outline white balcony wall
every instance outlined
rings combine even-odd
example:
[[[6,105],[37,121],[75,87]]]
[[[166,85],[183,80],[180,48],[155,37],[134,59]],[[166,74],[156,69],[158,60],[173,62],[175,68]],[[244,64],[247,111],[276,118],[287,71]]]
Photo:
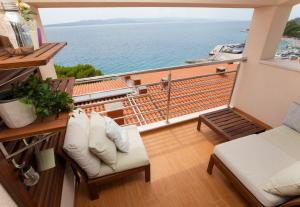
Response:
[[[39,71],[43,79],[50,78],[56,79],[57,77],[57,75],[54,66],[54,61],[52,60],[50,60],[48,64],[44,66],[40,66],[39,69]],[[37,23],[37,25],[41,30],[43,43],[46,43],[47,41],[45,33],[44,28],[41,21],[38,9],[32,6],[32,11],[33,9],[36,13],[37,14],[35,18]]]
[[[274,56],[292,7],[291,5],[285,5],[287,6],[257,8],[254,13],[245,51],[248,61],[241,65],[241,69],[233,96],[232,105],[238,108],[264,122],[274,127],[281,125],[289,106],[293,101],[300,102],[300,65],[296,63],[286,64],[289,68],[294,67],[295,70],[286,69],[283,65],[277,65],[271,62]],[[298,66],[299,71],[296,70]],[[270,64],[265,64],[269,62]]]

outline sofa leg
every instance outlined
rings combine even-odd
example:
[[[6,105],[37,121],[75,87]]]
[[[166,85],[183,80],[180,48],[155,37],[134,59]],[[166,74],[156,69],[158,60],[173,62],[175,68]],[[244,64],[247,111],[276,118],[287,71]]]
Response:
[[[214,159],[213,155],[211,155],[207,169],[207,173],[211,175],[212,175],[213,169],[215,162],[214,164]]]
[[[98,189],[96,184],[89,184],[87,185],[89,194],[91,200],[95,200],[99,198]]]
[[[202,123],[200,117],[198,120],[197,129],[199,132],[201,127],[201,123]]]
[[[151,178],[151,176],[150,163],[149,165],[145,166],[145,182],[150,182]]]

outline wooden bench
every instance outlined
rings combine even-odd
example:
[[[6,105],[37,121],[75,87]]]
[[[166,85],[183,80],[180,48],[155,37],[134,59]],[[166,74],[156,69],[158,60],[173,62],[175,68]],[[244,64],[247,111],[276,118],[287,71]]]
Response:
[[[204,114],[199,116],[197,129],[199,132],[201,125],[202,122],[206,124],[207,126],[217,133],[223,136],[228,140],[232,140],[238,138],[253,134],[257,134],[265,131],[267,129],[250,120],[249,119],[230,108],[220,110]]]

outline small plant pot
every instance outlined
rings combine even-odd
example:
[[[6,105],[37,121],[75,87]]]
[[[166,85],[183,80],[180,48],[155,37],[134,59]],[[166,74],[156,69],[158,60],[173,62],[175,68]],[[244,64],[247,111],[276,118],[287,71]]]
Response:
[[[32,105],[25,104],[16,99],[12,100],[0,100],[0,116],[6,125],[10,128],[18,128],[23,127],[30,124],[36,120],[37,116],[36,117],[34,106]]]
[[[55,161],[55,156],[54,149],[52,148],[44,150],[35,153],[36,158],[37,162],[37,164],[39,172],[41,172],[55,167],[56,166]]]

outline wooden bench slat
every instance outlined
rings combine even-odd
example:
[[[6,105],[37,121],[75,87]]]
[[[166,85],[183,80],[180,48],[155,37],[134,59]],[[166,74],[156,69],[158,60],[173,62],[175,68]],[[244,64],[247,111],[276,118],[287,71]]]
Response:
[[[237,129],[233,131],[229,132],[229,135],[230,133],[233,137],[234,136],[238,134],[242,133],[246,132],[245,133],[254,129],[257,129],[256,125],[249,125],[242,128],[238,129]]]
[[[234,131],[234,130],[242,128],[249,125],[249,122],[242,122],[236,125],[232,125],[234,126],[228,127],[223,129],[224,131],[229,132]]]
[[[228,121],[234,119],[241,119],[238,115],[234,114],[232,114],[229,116],[218,119],[210,120],[212,121],[216,124],[219,125],[219,123],[224,123],[222,122]]]
[[[227,110],[223,110],[225,111],[218,111],[220,112],[216,111],[218,112],[213,112],[206,114],[202,115],[205,116],[207,118],[211,118],[224,114],[231,113],[231,111]]]
[[[235,115],[237,114],[231,113],[227,113],[225,114],[224,114],[217,116],[209,118],[209,119],[213,121],[219,119],[231,116]]]

